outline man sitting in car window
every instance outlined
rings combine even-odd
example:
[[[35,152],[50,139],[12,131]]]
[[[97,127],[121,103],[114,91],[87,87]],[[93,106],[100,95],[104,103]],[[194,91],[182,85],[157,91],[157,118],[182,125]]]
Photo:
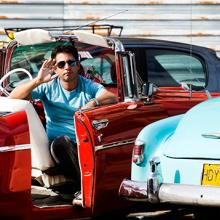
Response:
[[[47,125],[46,128],[50,144],[50,151],[53,158],[57,165],[58,170],[67,177],[74,180],[74,191],[78,191],[80,188],[80,171],[78,161],[76,141],[75,131],[73,117],[76,111],[80,109],[84,109],[117,102],[117,97],[112,93],[108,91],[100,84],[83,77],[78,73],[80,69],[80,64],[78,52],[74,46],[69,45],[67,46],[57,46],[52,52],[50,60],[46,60],[40,69],[37,77],[15,88],[10,95],[10,98],[19,99],[39,99],[42,101],[45,111]]]

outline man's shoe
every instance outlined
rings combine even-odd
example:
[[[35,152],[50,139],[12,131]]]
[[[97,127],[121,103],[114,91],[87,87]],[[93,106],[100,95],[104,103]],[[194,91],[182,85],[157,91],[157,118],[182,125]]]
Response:
[[[72,201],[72,205],[75,206],[82,206],[82,195],[81,191],[79,191],[74,194],[74,199]]]

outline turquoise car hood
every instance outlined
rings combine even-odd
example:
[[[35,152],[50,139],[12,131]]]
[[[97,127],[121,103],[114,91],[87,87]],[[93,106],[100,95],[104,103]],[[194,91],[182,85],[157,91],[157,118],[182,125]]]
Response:
[[[164,144],[163,152],[165,156],[175,158],[188,158],[220,159],[220,96],[201,103],[197,105],[188,111],[180,121],[175,132]],[[216,133],[218,135],[212,135]]]

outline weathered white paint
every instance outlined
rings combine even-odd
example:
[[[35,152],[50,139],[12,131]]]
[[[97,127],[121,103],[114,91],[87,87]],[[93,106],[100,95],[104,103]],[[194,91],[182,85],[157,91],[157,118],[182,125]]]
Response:
[[[9,27],[20,28],[47,27],[84,25],[114,14],[116,15],[106,20],[97,22],[97,24],[101,24],[122,25],[124,28],[122,34],[125,35],[149,38],[155,38],[159,39],[172,40],[206,46],[214,49],[220,52],[220,0],[131,0],[16,0],[0,0],[0,27],[5,28],[11,28]],[[7,40],[2,34],[3,33],[0,29],[0,34],[2,39]],[[128,10],[120,14],[117,13],[123,10]],[[118,34],[117,29],[113,33]]]

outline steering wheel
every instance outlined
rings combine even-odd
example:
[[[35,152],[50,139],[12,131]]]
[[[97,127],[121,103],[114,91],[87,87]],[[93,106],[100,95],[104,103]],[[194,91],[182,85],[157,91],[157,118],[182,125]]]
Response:
[[[30,80],[33,79],[33,78],[30,72],[23,68],[17,68],[15,69],[14,69],[10,71],[6,74],[0,79],[0,91],[7,96],[9,96],[9,92],[3,87],[3,83],[6,78],[12,74],[16,72],[23,72],[27,74]]]

